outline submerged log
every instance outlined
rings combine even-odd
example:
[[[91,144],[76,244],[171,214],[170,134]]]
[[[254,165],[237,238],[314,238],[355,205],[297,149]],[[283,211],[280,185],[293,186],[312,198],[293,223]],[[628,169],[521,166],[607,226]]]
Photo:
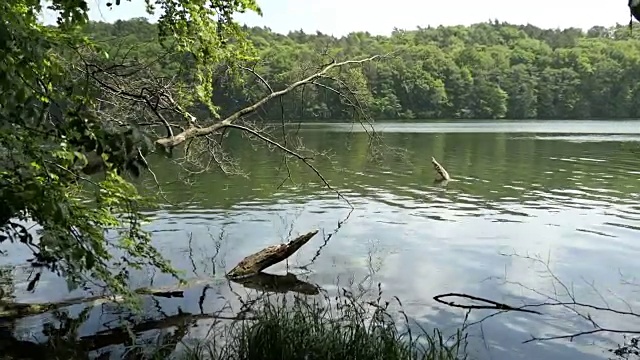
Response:
[[[261,272],[257,274],[235,279],[231,278],[230,280],[249,288],[267,292],[285,293],[290,292],[295,292],[307,295],[315,295],[319,294],[319,286],[300,280],[293,273],[288,273],[285,275],[275,275]]]
[[[93,334],[78,337],[63,333],[55,333],[48,336],[58,340],[53,343],[54,347],[49,343],[41,343],[18,339],[14,337],[9,328],[0,327],[0,347],[3,351],[3,355],[12,355],[16,358],[42,358],[44,354],[55,354],[56,350],[70,350],[74,350],[79,354],[98,350],[108,346],[128,344],[132,341],[131,334],[138,336],[149,331],[183,327],[187,329],[192,327],[199,321],[211,319],[234,321],[255,320],[251,317],[241,316],[226,316],[218,314],[196,314],[180,311],[176,314],[157,319],[147,319],[127,327],[123,326],[99,331]],[[69,319],[74,326],[80,326],[76,319]],[[163,341],[162,346],[173,345],[174,348],[176,344],[168,344]],[[58,358],[54,356],[49,358]]]
[[[436,177],[436,181],[449,181],[450,177],[448,173],[444,168],[444,167],[437,162],[433,156],[431,159],[433,166],[436,171],[437,175]]]
[[[286,259],[295,253],[301,247],[309,241],[312,237],[318,233],[318,229],[298,237],[285,244],[272,245],[246,257],[242,260],[232,269],[226,275],[228,279],[238,279],[247,277],[258,274],[263,270]]]
[[[21,303],[4,300],[0,300],[0,320],[4,321],[29,316],[37,315],[68,306],[80,304],[86,304],[89,306],[96,306],[104,303],[113,302],[120,302],[123,300],[121,296],[98,295],[97,296],[72,298],[56,302],[44,303]],[[181,285],[152,288],[146,287],[135,289],[134,292],[140,295],[144,295],[169,298],[176,297],[184,297],[184,289],[200,284],[208,283],[211,279],[194,279]]]

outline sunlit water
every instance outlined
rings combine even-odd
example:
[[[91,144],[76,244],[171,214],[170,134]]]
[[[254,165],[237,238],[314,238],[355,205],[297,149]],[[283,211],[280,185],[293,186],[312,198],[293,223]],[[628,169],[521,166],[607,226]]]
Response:
[[[247,146],[239,139],[231,139],[230,149],[249,177],[227,177],[216,172],[199,176],[194,186],[172,183],[163,186],[170,200],[181,205],[152,213],[154,241],[170,259],[190,276],[212,276],[218,279],[208,292],[205,311],[218,310],[234,301],[234,293],[251,291],[224,281],[223,274],[245,256],[265,246],[284,241],[287,237],[318,228],[322,231],[289,260],[291,271],[329,291],[353,283],[374,287],[380,283],[386,297],[398,296],[412,321],[452,333],[463,321],[464,311],[436,303],[432,297],[447,292],[468,293],[517,306],[545,302],[544,294],[567,300],[563,287],[551,279],[543,266],[523,257],[540,257],[576,297],[576,301],[626,310],[638,305],[634,280],[640,266],[640,122],[628,121],[480,122],[386,123],[375,126],[387,145],[410,151],[403,155],[388,150],[376,161],[370,159],[368,136],[358,124],[303,124],[298,134],[312,150],[332,150],[330,160],[320,159],[316,164],[326,178],[356,208],[327,244],[323,240],[349,212],[349,206],[303,166],[291,165],[295,183],[287,182],[278,188],[286,174],[279,154]],[[510,312],[494,316],[470,328],[470,357],[484,359],[593,359],[611,356],[606,350],[621,342],[621,337],[599,334],[573,340],[522,343],[532,338],[567,334],[594,328],[586,321],[562,307],[537,308],[543,315]],[[27,274],[20,266],[11,269],[17,299],[28,301],[48,301],[67,297],[64,282],[48,275],[34,293],[25,293]],[[161,300],[163,312],[175,313],[178,308],[197,313],[202,287],[189,290],[182,300]],[[602,326],[636,330],[640,323],[629,317],[615,318],[604,312],[590,312]],[[100,330],[111,316],[104,307],[93,310],[94,317],[82,326],[85,334]],[[454,179],[445,186],[434,184],[431,156],[442,162]],[[16,332],[24,337],[35,334],[43,316],[22,320]],[[157,159],[155,166],[157,176],[169,182],[175,179],[175,167]],[[137,275],[135,287],[162,283],[170,280],[157,274]],[[19,266],[24,254],[14,252],[3,262]],[[472,312],[469,323],[492,313],[490,309]],[[281,263],[268,271],[283,274],[286,265]],[[205,330],[195,328],[191,335],[200,336]],[[154,312],[154,304],[149,302],[148,313]]]

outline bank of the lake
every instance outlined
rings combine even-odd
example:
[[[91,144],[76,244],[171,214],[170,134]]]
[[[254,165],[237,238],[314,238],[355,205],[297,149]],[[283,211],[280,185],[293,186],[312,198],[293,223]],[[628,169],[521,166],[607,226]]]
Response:
[[[449,292],[464,292],[515,305],[545,300],[529,288],[547,295],[555,292],[547,273],[522,256],[540,254],[554,272],[582,301],[601,305],[603,301],[593,288],[600,289],[610,306],[625,306],[618,297],[635,307],[633,276],[640,268],[635,260],[640,254],[637,239],[640,235],[640,121],[452,121],[432,123],[380,123],[375,126],[388,146],[409,150],[405,153],[388,150],[372,160],[369,138],[358,125],[338,123],[306,124],[294,129],[309,148],[330,153],[330,159],[318,157],[316,164],[328,181],[350,200],[355,208],[329,242],[319,235],[288,261],[293,274],[331,293],[342,287],[375,291],[379,282],[387,298],[398,296],[410,321],[429,329],[439,328],[446,336],[456,332],[463,320],[464,312],[434,302],[434,295]],[[188,276],[213,276],[215,280],[208,289],[197,288],[187,291],[184,298],[145,302],[147,316],[181,311],[232,314],[243,307],[238,299],[257,292],[223,280],[221,275],[247,254],[313,228],[320,228],[326,238],[350,212],[349,207],[303,166],[290,164],[295,183],[287,182],[279,188],[286,174],[281,155],[261,147],[252,148],[232,133],[226,145],[248,177],[232,177],[213,172],[200,175],[191,187],[175,181],[177,170],[168,160],[155,159],[153,167],[174,206],[153,212],[151,226],[157,246]],[[551,336],[590,328],[587,320],[555,306],[539,316],[517,312],[495,316],[469,329],[469,356],[481,359],[603,359],[611,355],[606,350],[622,342],[622,337],[602,334],[566,341],[521,343],[535,336]],[[73,295],[63,292],[64,282],[47,275],[33,295],[25,292],[27,273],[19,267],[7,271],[18,299],[49,301]],[[95,333],[120,315],[108,308],[94,309],[80,331],[85,334]],[[432,156],[443,164],[454,179],[444,187],[433,184]],[[134,286],[160,285],[171,280],[156,274],[139,273]],[[634,318],[615,318],[595,313],[599,321],[625,328],[638,328]],[[17,332],[27,337],[44,317],[21,320]],[[189,330],[192,337],[206,336],[206,325]],[[20,265],[22,254],[1,260],[6,264]],[[479,320],[491,311],[473,311],[469,321]],[[286,270],[284,262],[269,271],[281,274]],[[200,310],[199,300],[205,292],[207,297]]]

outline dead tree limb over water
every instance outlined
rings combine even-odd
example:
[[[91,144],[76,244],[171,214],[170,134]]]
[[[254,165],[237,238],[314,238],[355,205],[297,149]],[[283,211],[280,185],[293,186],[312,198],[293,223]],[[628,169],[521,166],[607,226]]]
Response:
[[[259,274],[263,270],[286,259],[292,255],[318,233],[318,229],[297,237],[286,244],[273,245],[265,248],[257,252],[246,257],[242,260],[232,269],[226,275],[229,279],[236,280],[245,278]]]

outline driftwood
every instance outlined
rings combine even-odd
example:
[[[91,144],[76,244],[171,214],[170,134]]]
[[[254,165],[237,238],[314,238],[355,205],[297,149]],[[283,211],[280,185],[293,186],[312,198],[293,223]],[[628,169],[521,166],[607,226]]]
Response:
[[[37,315],[68,306],[79,304],[86,304],[92,306],[96,306],[105,303],[122,301],[122,297],[117,296],[97,295],[97,296],[73,298],[57,302],[43,303],[20,303],[4,300],[0,300],[0,322],[23,317]],[[189,281],[182,285],[154,288],[145,287],[134,290],[136,294],[167,298],[178,297],[183,297],[185,288],[191,287],[199,284],[208,283],[211,279],[197,279]]]
[[[226,274],[227,278],[236,280],[258,274],[263,270],[286,259],[295,253],[301,247],[309,241],[312,237],[318,233],[318,229],[298,237],[285,244],[272,245],[246,257],[242,260],[232,269]]]
[[[440,164],[436,161],[434,157],[432,157],[431,160],[432,163],[434,168],[435,169],[437,174],[436,179],[437,183],[438,182],[450,181],[450,177],[448,173],[441,164]]]
[[[293,273],[288,273],[285,275],[275,275],[261,272],[257,274],[230,280],[240,284],[248,288],[255,289],[267,292],[275,292],[280,293],[295,292],[307,295],[315,295],[319,294],[319,286],[300,280]]]

